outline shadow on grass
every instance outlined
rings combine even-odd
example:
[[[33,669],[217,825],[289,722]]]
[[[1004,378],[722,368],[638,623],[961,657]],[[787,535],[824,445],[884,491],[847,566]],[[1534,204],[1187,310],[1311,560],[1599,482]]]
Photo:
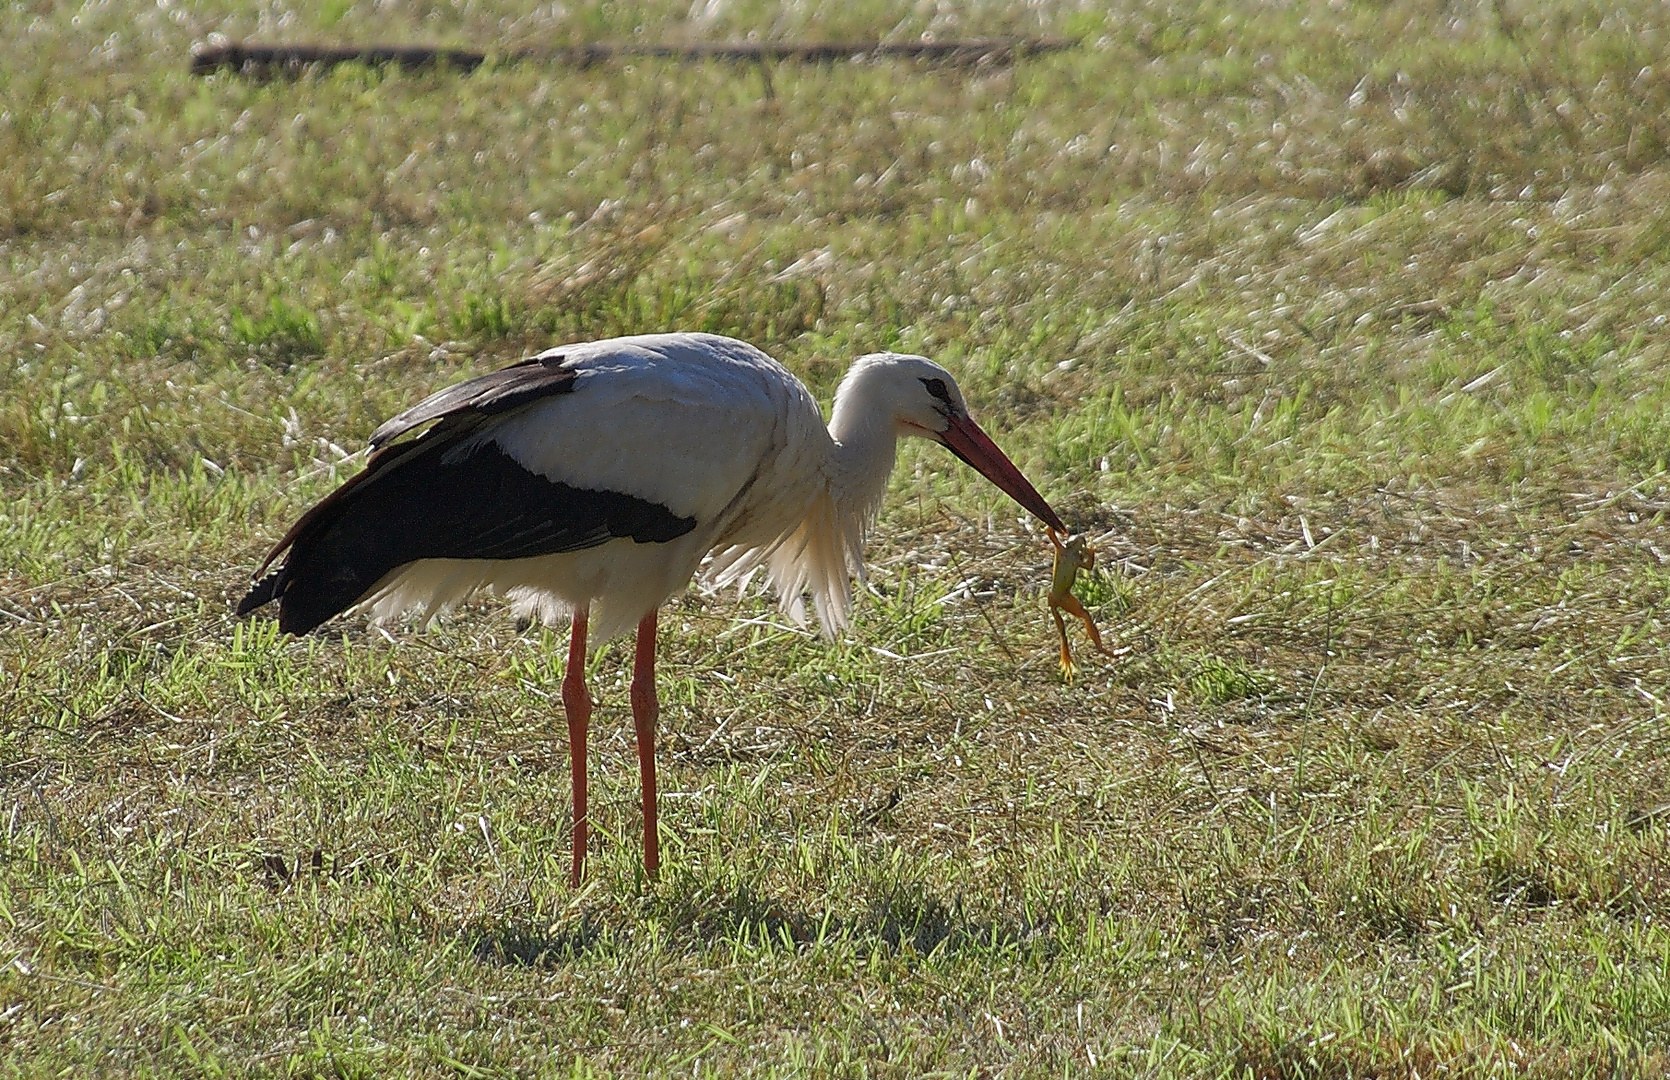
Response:
[[[634,928],[653,921],[669,933],[671,944],[699,952],[716,946],[800,950],[830,945],[927,957],[1036,950],[1052,955],[1060,945],[1045,927],[1020,919],[971,917],[959,900],[948,901],[919,890],[901,890],[876,898],[857,914],[814,913],[779,902],[744,884],[733,888],[678,889],[645,898],[643,907],[612,908],[608,914],[594,912],[569,925],[552,925],[529,920],[480,921],[461,928],[459,934],[476,960],[485,963],[550,970],[598,953],[621,936],[631,937]]]
[[[745,885],[723,890],[707,889],[675,894],[662,901],[662,916],[677,930],[704,944],[772,944],[798,948],[837,943],[864,948],[879,945],[892,952],[912,952],[923,955],[979,951],[1007,951],[1027,946],[1052,948],[1054,943],[1042,927],[1017,918],[971,916],[959,898],[949,901],[920,889],[901,888],[873,899],[862,913],[843,916],[830,911],[815,913],[785,905]]]
[[[595,950],[605,938],[602,928],[587,920],[582,920],[577,926],[563,927],[520,922],[502,923],[481,923],[465,928],[461,933],[475,959],[481,962],[528,968],[553,969],[578,959]]]

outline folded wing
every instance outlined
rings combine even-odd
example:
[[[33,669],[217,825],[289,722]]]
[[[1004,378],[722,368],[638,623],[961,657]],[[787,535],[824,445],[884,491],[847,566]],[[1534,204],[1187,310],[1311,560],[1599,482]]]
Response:
[[[530,470],[492,439],[479,438],[493,419],[573,390],[577,379],[554,358],[529,361],[447,388],[385,424],[372,437],[376,449],[364,470],[307,512],[268,555],[266,565],[287,551],[283,565],[256,583],[237,608],[240,615],[277,600],[281,630],[302,635],[361,601],[388,573],[416,560],[446,558],[507,560],[575,551],[624,537],[642,543],[671,541],[695,528],[696,518],[676,514],[664,505],[624,492],[581,488]],[[419,437],[401,442],[390,441],[431,420],[436,424]]]

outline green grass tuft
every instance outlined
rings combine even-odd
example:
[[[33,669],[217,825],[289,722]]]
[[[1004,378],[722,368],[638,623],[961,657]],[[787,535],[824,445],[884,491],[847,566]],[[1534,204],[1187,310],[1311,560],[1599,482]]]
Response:
[[[255,316],[241,308],[233,309],[230,318],[230,329],[235,340],[275,357],[286,359],[315,355],[322,350],[324,343],[317,318],[311,313],[274,295],[268,302],[265,314]]]
[[[1206,656],[1199,661],[1189,679],[1189,686],[1196,700],[1203,706],[1210,706],[1267,695],[1276,689],[1277,682],[1271,673],[1257,669],[1238,659],[1226,659],[1215,656]]]

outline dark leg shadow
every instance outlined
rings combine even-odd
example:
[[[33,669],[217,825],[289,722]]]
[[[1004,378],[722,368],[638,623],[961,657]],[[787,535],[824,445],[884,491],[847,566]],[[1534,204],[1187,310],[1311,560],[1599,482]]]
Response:
[[[550,970],[578,959],[595,949],[603,939],[603,930],[583,919],[577,926],[558,927],[532,922],[483,922],[466,928],[460,933],[470,945],[472,955],[480,962]]]
[[[895,952],[907,949],[923,955],[935,952],[952,953],[967,950],[1006,950],[1052,944],[1046,929],[1021,918],[972,918],[958,899],[949,901],[922,890],[903,889],[876,899],[863,914],[845,917],[793,909],[744,885],[732,890],[669,899],[663,914],[670,926],[708,944],[765,936],[804,945],[822,940],[854,942],[879,941]]]

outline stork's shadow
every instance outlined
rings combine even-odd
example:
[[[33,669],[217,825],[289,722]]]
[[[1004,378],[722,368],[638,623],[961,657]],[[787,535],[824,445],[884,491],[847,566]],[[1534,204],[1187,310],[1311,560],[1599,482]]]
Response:
[[[681,940],[693,951],[737,943],[806,949],[824,945],[841,945],[923,956],[1012,950],[1022,948],[1052,950],[1055,943],[1046,928],[1019,917],[974,917],[957,898],[949,900],[920,891],[900,890],[874,898],[867,907],[849,915],[812,911],[776,900],[746,885],[724,890],[699,889],[646,899],[653,915],[669,932],[671,945]],[[561,927],[527,921],[480,923],[463,930],[473,955],[481,962],[553,970],[601,950],[614,935],[607,918],[583,917],[578,924]],[[613,918],[630,917],[616,908]]]
[[[484,922],[464,928],[462,935],[474,957],[481,962],[508,966],[551,970],[565,966],[597,950],[605,937],[603,928],[586,919],[573,926],[559,927],[534,921]]]

